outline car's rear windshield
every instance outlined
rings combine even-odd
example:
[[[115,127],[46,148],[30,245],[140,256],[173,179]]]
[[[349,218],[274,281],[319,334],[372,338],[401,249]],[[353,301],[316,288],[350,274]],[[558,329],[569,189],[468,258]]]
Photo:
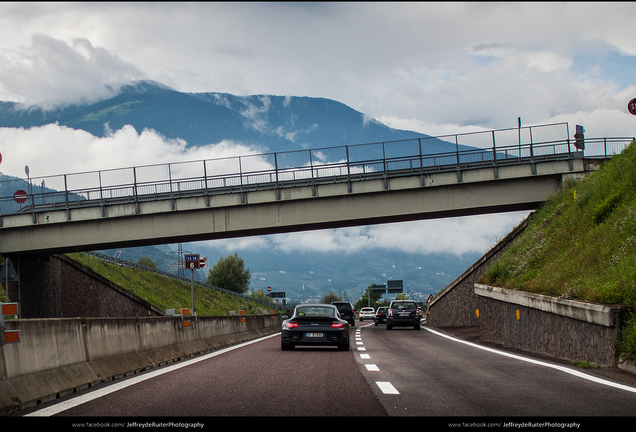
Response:
[[[344,303],[346,304],[334,304],[332,305],[336,306],[339,311],[348,311],[352,309],[351,305]]]
[[[408,303],[404,302],[406,303],[393,303],[393,305],[391,306],[393,309],[404,310],[410,310],[418,308],[416,307],[418,306],[414,303]]]
[[[298,307],[296,313],[297,316],[322,316],[335,317],[335,310],[330,307],[310,306],[312,307]]]

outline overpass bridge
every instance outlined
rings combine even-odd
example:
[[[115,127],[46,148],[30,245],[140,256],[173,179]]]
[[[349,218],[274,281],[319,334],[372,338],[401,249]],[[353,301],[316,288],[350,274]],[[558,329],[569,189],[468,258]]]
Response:
[[[0,198],[0,254],[46,254],[207,240],[308,230],[533,209],[559,189],[565,178],[584,176],[612,154],[620,152],[634,138],[611,138],[589,139],[573,144],[567,122],[437,137],[454,145],[454,151],[430,154],[427,150],[428,138],[253,155],[86,172],[27,179],[28,185],[24,195],[6,194]],[[23,180],[0,181],[1,191],[16,190]]]

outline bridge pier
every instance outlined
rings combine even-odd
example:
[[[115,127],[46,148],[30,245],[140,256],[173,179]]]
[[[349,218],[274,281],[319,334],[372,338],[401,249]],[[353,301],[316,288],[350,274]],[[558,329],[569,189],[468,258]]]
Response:
[[[163,312],[142,299],[118,286],[64,255],[41,255],[22,254],[9,256],[19,276],[19,282],[9,282],[9,299],[20,303],[21,318],[65,318],[88,317],[134,317],[163,316]]]

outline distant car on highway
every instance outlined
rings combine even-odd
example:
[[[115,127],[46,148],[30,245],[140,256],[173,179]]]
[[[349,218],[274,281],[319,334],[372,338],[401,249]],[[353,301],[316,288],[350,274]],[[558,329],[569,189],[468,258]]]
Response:
[[[364,307],[360,309],[359,317],[359,321],[363,322],[365,318],[366,319],[373,320],[375,315],[374,309],[371,307]]]
[[[351,326],[355,326],[355,310],[350,302],[342,301],[337,301],[330,304],[336,306],[341,316],[344,320],[348,321]]]
[[[390,331],[393,327],[400,326],[412,326],[418,331],[420,328],[421,319],[422,315],[415,301],[405,300],[393,300],[390,304],[387,314],[387,319],[386,328]]]
[[[295,307],[291,318],[285,319],[282,323],[281,342],[281,350],[291,350],[296,346],[337,346],[339,350],[349,351],[349,332],[350,326],[348,322],[340,317],[338,310],[335,306],[323,304],[302,304]]]
[[[381,323],[383,324],[386,323],[387,314],[388,310],[388,307],[384,306],[380,307],[379,307],[375,313],[374,320],[376,326]]]

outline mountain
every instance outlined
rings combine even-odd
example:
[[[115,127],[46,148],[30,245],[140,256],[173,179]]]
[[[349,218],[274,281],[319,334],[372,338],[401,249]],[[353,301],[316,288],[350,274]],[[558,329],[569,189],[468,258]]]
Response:
[[[183,93],[151,81],[141,81],[123,87],[118,95],[109,99],[88,105],[74,105],[47,110],[34,106],[26,108],[12,102],[0,102],[0,127],[27,128],[55,123],[75,129],[84,130],[98,137],[104,136],[127,125],[131,125],[140,133],[145,129],[152,129],[168,139],[184,139],[188,146],[200,146],[230,140],[252,146],[266,152],[276,152],[418,138],[428,138],[423,147],[423,153],[455,151],[455,144],[432,138],[420,133],[390,128],[339,102],[322,98],[259,95],[253,96],[236,96],[225,93]]]

